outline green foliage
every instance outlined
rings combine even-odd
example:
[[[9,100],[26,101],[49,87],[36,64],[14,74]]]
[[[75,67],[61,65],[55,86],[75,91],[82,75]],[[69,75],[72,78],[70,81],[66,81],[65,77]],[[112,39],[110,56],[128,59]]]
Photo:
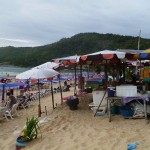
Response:
[[[56,58],[64,57],[73,55],[77,54],[78,55],[82,55],[90,53],[107,49],[113,50],[120,49],[137,49],[138,41],[138,37],[125,36],[112,34],[108,34],[90,33],[81,33],[69,38],[64,38],[59,41],[55,43],[43,46],[33,47],[10,47],[12,46],[6,47],[1,47],[0,50],[0,64],[12,65],[24,67],[33,67],[41,64]],[[141,38],[140,47],[140,49],[146,49],[150,48],[150,40],[148,39]]]
[[[40,128],[39,129],[38,123],[38,121],[39,123],[38,118],[33,117],[31,118],[27,118],[26,125],[24,129],[22,131],[23,136],[22,134],[22,140],[25,141],[30,141],[37,138]]]

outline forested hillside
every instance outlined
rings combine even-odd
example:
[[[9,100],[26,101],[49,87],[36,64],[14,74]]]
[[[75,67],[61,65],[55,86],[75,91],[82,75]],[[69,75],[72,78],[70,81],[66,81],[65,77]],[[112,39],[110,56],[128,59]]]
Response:
[[[32,67],[43,63],[52,59],[67,56],[78,54],[79,55],[86,54],[102,50],[108,49],[112,50],[121,49],[137,49],[138,37],[126,36],[110,34],[87,33],[81,33],[69,38],[64,38],[59,41],[55,43],[43,46],[35,47],[19,47],[19,48],[8,46],[10,47],[4,47],[0,48],[0,64],[12,65],[26,67]],[[145,39],[141,38],[140,45],[140,49],[145,49],[150,48],[150,39]]]

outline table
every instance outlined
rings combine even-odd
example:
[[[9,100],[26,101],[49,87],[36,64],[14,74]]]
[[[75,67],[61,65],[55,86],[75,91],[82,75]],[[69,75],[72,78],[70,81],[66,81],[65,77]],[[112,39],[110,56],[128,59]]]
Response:
[[[147,112],[146,101],[149,101],[149,97],[147,96],[143,96],[129,97],[119,97],[115,96],[117,97],[107,97],[107,107],[109,119],[109,121],[110,123],[112,119],[111,108],[111,104],[113,103],[114,104],[118,102],[120,102],[125,105],[126,104],[132,101],[137,101],[142,100],[144,103],[144,114],[146,121],[147,119]]]

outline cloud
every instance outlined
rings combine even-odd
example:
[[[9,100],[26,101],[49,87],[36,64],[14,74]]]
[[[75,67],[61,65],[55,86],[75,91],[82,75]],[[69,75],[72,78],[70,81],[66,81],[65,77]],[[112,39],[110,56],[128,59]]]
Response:
[[[0,2],[0,18],[1,22],[0,29],[0,46],[6,46],[10,45],[15,46],[32,46],[49,44],[57,41],[65,37],[69,37],[75,34],[86,32],[111,33],[125,35],[138,36],[140,28],[142,32],[142,37],[150,38],[149,26],[150,24],[149,16],[149,12],[150,0],[144,0],[144,2],[141,0],[127,0],[123,1],[115,0],[92,0],[76,0],[72,1],[68,0],[48,0],[50,1],[44,0],[7,0]]]

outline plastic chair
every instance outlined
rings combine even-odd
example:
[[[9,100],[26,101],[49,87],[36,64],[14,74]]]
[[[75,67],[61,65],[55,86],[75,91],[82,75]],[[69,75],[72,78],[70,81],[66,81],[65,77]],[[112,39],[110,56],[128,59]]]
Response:
[[[7,110],[5,113],[5,115],[10,117],[12,119],[14,118],[12,117],[16,115],[19,116],[17,111],[19,110],[17,110],[19,103],[17,103],[13,105],[11,110]]]

